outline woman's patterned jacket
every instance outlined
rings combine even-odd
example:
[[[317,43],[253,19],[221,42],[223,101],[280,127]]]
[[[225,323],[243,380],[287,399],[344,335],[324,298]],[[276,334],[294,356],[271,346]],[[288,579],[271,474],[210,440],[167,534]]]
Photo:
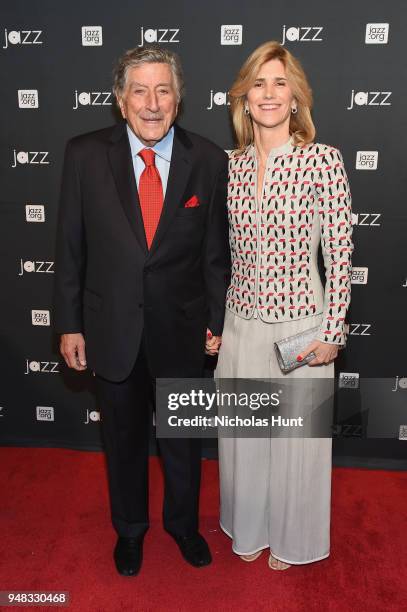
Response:
[[[351,255],[353,250],[351,214],[351,196],[341,154],[337,149],[317,142],[303,147],[294,146],[291,140],[283,146],[273,150],[268,158],[260,206],[256,206],[256,159],[254,147],[250,145],[244,152],[234,151],[230,154],[229,168],[228,207],[232,261],[232,277],[227,296],[227,308],[237,315],[246,319],[257,316],[267,323],[287,321],[324,313],[317,340],[340,345],[345,344],[345,319],[350,300]],[[317,260],[319,242],[321,244],[325,267],[326,283],[324,292],[319,275]]]

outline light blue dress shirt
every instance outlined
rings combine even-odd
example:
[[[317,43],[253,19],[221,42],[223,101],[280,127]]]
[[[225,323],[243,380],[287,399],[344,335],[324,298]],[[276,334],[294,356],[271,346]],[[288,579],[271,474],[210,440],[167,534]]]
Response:
[[[127,124],[127,131],[130,144],[132,158],[134,171],[138,189],[140,177],[145,167],[144,162],[138,154],[143,148],[150,148],[156,153],[155,164],[160,175],[161,179],[164,198],[166,193],[169,172],[172,153],[174,134],[174,127],[172,127],[164,138],[152,147],[146,147],[134,133]]]

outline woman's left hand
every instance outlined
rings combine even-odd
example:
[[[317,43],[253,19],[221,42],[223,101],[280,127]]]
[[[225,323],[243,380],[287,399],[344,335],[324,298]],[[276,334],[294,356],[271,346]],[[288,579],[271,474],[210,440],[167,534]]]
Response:
[[[297,361],[302,361],[308,354],[312,352],[315,354],[315,358],[308,362],[308,366],[313,366],[327,364],[331,363],[338,355],[338,345],[334,344],[326,343],[316,340],[315,340],[301,353],[297,357]]]

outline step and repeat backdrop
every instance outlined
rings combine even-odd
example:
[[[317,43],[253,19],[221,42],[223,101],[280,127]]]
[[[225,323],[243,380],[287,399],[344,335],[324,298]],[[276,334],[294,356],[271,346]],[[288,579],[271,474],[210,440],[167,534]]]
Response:
[[[379,456],[402,463],[407,454],[407,227],[405,150],[407,85],[405,31],[407,8],[402,1],[363,0],[359,2],[287,1],[275,0],[180,2],[123,0],[117,5],[104,0],[81,2],[17,1],[2,3],[0,29],[2,131],[0,159],[1,345],[0,444],[101,448],[98,409],[93,393],[91,375],[67,371],[58,352],[58,339],[53,332],[52,294],[53,290],[55,235],[61,169],[65,144],[69,137],[113,124],[119,119],[112,94],[112,68],[125,49],[156,42],[179,53],[184,67],[187,89],[179,124],[209,138],[226,150],[234,148],[228,109],[228,91],[242,62],[255,47],[268,40],[278,40],[301,60],[313,87],[317,140],[338,147],[343,154],[353,197],[354,253],[348,345],[337,361],[338,391],[335,456],[347,458],[349,464],[369,463]]]

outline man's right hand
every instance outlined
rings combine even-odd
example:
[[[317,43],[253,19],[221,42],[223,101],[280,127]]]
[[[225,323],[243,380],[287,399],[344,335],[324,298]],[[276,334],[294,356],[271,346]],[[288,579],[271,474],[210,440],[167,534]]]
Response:
[[[86,362],[85,345],[85,341],[83,335],[80,333],[70,333],[68,334],[62,334],[60,342],[60,351],[65,360],[66,364],[71,368],[80,371],[86,370],[87,366]]]

